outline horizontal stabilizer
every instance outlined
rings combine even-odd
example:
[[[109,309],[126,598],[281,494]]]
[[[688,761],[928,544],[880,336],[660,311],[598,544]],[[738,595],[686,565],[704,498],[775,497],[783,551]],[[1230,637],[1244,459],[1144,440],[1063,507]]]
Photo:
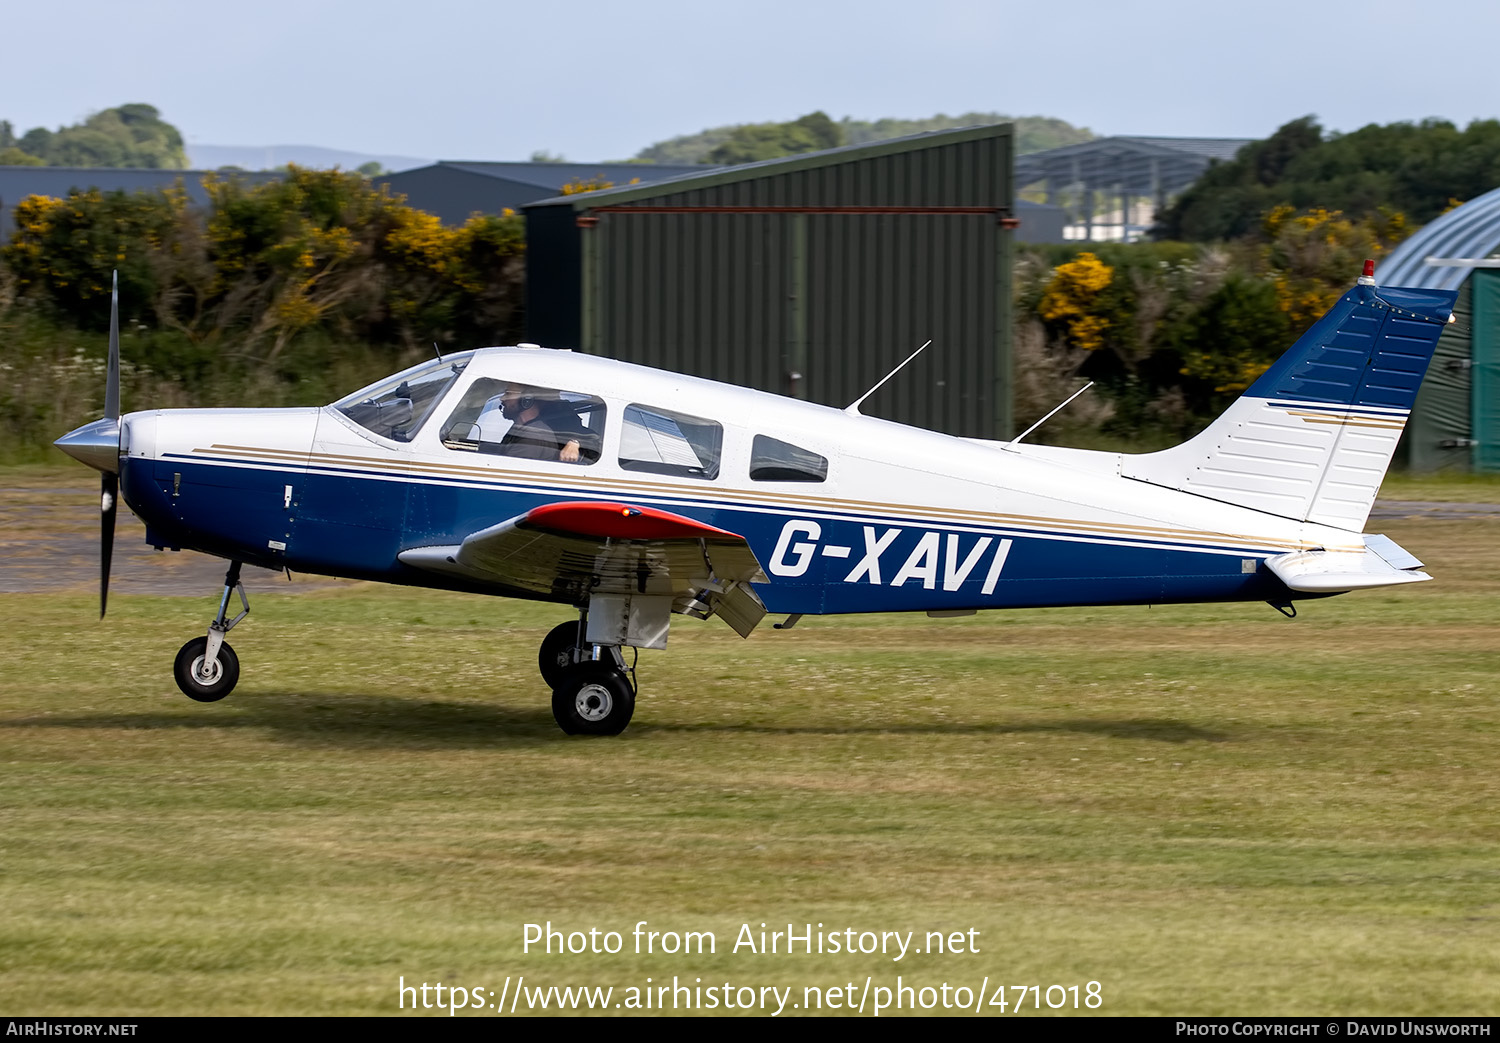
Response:
[[[1365,588],[1395,585],[1428,580],[1433,577],[1419,570],[1421,562],[1386,537],[1379,535],[1364,536],[1366,547],[1357,551],[1311,550],[1284,554],[1266,559],[1265,566],[1291,590],[1308,593],[1338,593]]]

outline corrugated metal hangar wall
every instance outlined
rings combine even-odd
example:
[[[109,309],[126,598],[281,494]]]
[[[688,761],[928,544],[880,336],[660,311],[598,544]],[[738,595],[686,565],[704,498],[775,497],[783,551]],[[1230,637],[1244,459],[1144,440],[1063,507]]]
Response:
[[[1454,313],[1456,321],[1444,329],[1398,448],[1397,460],[1416,472],[1451,469],[1500,474],[1500,255],[1500,189],[1495,189],[1436,218],[1402,243],[1378,265],[1376,275],[1382,285],[1459,291]]]
[[[1011,435],[1009,317],[1013,138],[1010,124],[930,134],[740,166],[705,174],[542,201],[525,208],[528,244],[528,337],[548,347],[565,347],[836,405],[848,405],[930,337],[934,345],[861,407],[865,413],[964,436],[993,438]]]

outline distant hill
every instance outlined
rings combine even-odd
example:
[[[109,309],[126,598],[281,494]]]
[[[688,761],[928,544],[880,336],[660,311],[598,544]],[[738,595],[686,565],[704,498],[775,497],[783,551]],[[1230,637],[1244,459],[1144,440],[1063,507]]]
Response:
[[[251,171],[276,169],[290,163],[314,169],[328,169],[336,167],[346,170],[354,170],[368,162],[378,162],[386,171],[393,172],[429,165],[433,159],[393,155],[369,154],[305,145],[235,146],[187,143],[186,150],[192,169],[211,170],[230,166]]]
[[[1091,140],[1096,136],[1090,131],[1051,117],[1012,117],[997,113],[972,112],[956,116],[939,115],[923,119],[905,119],[885,118],[872,121],[858,120],[846,117],[835,124],[842,132],[842,144],[858,144],[926,132],[1007,122],[1016,124],[1017,154],[1023,154]],[[786,124],[745,124],[720,126],[658,142],[641,150],[634,158],[654,163],[679,164],[711,162],[710,154],[730,143],[770,128],[789,126],[799,121],[790,121]]]

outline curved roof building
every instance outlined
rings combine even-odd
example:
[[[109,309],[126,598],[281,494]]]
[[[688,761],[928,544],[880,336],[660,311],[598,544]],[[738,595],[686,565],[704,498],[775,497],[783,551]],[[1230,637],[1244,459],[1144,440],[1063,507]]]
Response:
[[[1474,265],[1430,265],[1427,259],[1458,260],[1485,259],[1500,249],[1500,189],[1495,189],[1438,217],[1402,243],[1381,263],[1378,273],[1379,282],[1383,285],[1440,289],[1455,289],[1465,281]]]
[[[1500,189],[1496,189],[1438,217],[1406,240],[1382,262],[1376,272],[1379,283],[1385,286],[1459,290],[1454,322],[1443,332],[1407,425],[1400,456],[1412,470],[1457,469],[1500,473],[1500,258],[1491,256],[1500,251]]]

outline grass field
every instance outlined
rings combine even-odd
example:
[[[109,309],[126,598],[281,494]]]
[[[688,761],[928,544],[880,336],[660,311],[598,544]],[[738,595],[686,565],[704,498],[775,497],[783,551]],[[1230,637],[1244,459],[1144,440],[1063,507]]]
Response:
[[[232,635],[245,675],[228,701],[198,706],[177,693],[169,672],[177,646],[204,627],[215,598],[116,597],[101,624],[93,593],[0,595],[0,1010],[12,1014],[397,1014],[397,979],[499,991],[509,975],[535,985],[639,986],[669,982],[792,987],[787,1015],[807,986],[882,985],[1101,985],[1101,1014],[1494,1014],[1500,1002],[1500,740],[1495,662],[1500,646],[1500,546],[1494,521],[1390,521],[1383,530],[1426,561],[1435,583],[1306,603],[1295,621],[1260,605],[1012,612],[954,620],[885,616],[813,620],[741,641],[719,622],[674,625],[670,651],[641,655],[642,696],[632,727],[619,739],[571,740],[555,730],[534,662],[537,641],[566,612],[530,604],[358,585],[293,594],[252,592],[254,614]],[[976,931],[978,953],[764,955],[730,951],[742,924],[784,930],[787,922],[861,931]],[[522,953],[522,924],[547,922],[564,930],[621,931],[620,955]],[[629,931],[644,919],[654,931],[713,931],[716,954],[634,955]]]

